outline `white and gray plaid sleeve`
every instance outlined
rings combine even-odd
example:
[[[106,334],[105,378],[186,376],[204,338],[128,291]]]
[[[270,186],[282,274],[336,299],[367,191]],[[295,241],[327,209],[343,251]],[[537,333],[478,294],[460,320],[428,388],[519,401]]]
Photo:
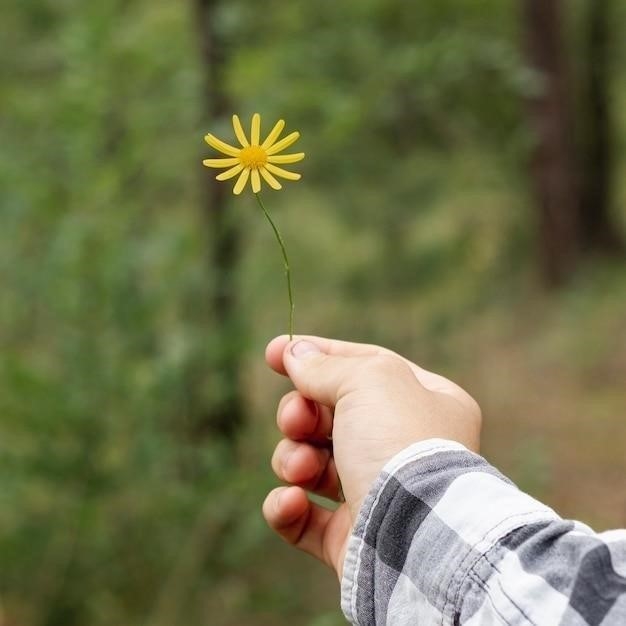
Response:
[[[487,625],[514,624],[591,626],[626,625],[626,529],[597,534],[579,522],[562,520],[554,511],[521,491],[481,457],[452,441],[431,440],[414,444],[393,458],[386,466],[364,502],[347,548],[342,583],[342,608],[348,620],[357,625]]]

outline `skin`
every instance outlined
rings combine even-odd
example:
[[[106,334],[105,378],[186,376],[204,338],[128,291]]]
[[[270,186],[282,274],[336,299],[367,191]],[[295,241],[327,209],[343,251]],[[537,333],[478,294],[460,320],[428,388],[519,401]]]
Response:
[[[272,459],[272,467],[277,477],[288,485],[270,491],[263,505],[263,514],[269,526],[287,542],[326,563],[341,577],[347,544],[361,505],[371,486],[385,464],[396,454],[414,442],[435,438],[458,441],[471,450],[479,451],[481,412],[476,402],[461,388],[447,379],[424,369],[393,352],[382,347],[310,336],[300,336],[291,341],[285,335],[271,340],[266,349],[266,361],[273,370],[290,378],[295,388],[280,400],[277,412],[277,424],[283,438],[276,446]],[[308,500],[307,491],[341,503],[332,511]]]

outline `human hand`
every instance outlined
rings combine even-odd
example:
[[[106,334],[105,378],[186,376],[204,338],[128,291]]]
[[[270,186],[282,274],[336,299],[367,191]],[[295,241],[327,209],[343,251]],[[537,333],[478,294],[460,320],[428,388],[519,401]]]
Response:
[[[272,369],[290,378],[296,388],[281,399],[277,413],[277,424],[284,437],[277,445],[272,460],[272,467],[277,476],[291,486],[274,489],[265,500],[263,510],[266,521],[283,539],[328,564],[341,577],[347,544],[362,502],[382,468],[392,457],[412,443],[433,438],[456,440],[475,452],[479,446],[481,415],[478,405],[465,391],[444,377],[427,371],[389,350],[377,346],[345,342],[316,337],[298,337],[291,342],[287,336],[279,336],[269,343],[266,350],[266,360]],[[345,501],[334,512],[308,500],[306,491],[340,502],[342,491]]]

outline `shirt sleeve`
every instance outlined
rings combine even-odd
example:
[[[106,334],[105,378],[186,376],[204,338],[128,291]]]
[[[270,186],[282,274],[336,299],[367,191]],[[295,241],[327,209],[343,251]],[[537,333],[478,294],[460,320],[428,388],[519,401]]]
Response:
[[[342,580],[342,610],[349,621],[358,625],[483,625],[488,624],[602,626],[626,624],[626,529],[597,534],[582,523],[561,519],[553,510],[524,493],[482,458],[455,442],[433,439],[412,445],[393,458],[382,471],[363,504],[348,545]]]

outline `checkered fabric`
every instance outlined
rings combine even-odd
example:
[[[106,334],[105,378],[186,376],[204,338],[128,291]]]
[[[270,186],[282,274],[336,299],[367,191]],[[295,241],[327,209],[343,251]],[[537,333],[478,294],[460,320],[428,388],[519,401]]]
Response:
[[[418,626],[443,625],[519,625],[626,626],[626,529],[597,533],[579,522],[562,520],[553,510],[524,493],[479,456],[455,442],[433,439],[410,446],[388,462],[363,504],[348,547],[342,581],[342,610],[351,623],[361,625]]]

